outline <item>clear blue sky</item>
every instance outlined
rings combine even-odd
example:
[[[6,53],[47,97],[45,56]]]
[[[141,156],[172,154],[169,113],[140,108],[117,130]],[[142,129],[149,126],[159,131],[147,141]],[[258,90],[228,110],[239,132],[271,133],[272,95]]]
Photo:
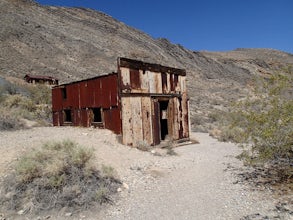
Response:
[[[293,0],[168,0],[140,0],[142,1],[123,0],[36,0],[41,4],[50,5],[69,6],[86,7],[101,11],[133,27],[145,32],[155,38],[163,37],[168,39],[173,43],[182,45],[189,49],[194,50],[225,51],[240,48],[270,48],[285,51],[293,54]]]

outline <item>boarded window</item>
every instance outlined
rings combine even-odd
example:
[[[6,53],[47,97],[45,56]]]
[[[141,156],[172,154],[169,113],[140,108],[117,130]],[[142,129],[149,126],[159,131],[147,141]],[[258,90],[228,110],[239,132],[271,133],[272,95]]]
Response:
[[[137,89],[140,88],[140,83],[139,70],[137,69],[130,69],[130,80],[131,88]]]
[[[72,122],[71,111],[70,109],[66,109],[65,111],[64,109],[64,122]]]
[[[162,83],[162,87],[163,93],[167,91],[167,74],[165,73],[161,73]]]

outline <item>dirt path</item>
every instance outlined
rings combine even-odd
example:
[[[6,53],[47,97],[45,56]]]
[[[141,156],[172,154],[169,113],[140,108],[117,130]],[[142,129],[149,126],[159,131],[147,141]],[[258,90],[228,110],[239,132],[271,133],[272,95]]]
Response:
[[[73,140],[82,145],[94,148],[97,156],[97,164],[104,164],[113,166],[117,171],[119,178],[123,181],[124,185],[119,193],[119,198],[115,204],[107,206],[101,212],[87,211],[77,214],[73,214],[69,219],[242,219],[263,219],[267,216],[271,218],[277,215],[273,210],[277,201],[269,191],[260,192],[252,191],[249,187],[239,183],[235,184],[236,174],[226,167],[242,167],[241,163],[234,157],[240,152],[236,146],[230,143],[220,143],[206,134],[198,133],[192,134],[199,140],[201,144],[181,146],[175,149],[177,156],[170,156],[158,150],[163,156],[157,156],[149,152],[144,152],[118,144],[115,137],[110,131],[94,129],[69,127],[51,128],[35,128],[28,130],[0,133],[0,153],[1,157],[0,168],[0,175],[4,175],[11,163],[25,151],[30,148],[40,146],[40,144],[50,140],[61,140],[68,139]],[[65,219],[69,218],[64,216],[64,212],[50,214],[52,218]],[[290,215],[279,215],[280,219],[290,219]]]

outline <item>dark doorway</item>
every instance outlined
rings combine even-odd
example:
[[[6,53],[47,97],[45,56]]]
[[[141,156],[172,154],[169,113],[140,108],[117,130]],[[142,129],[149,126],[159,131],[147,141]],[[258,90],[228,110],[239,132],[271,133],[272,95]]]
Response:
[[[65,109],[64,112],[65,115],[64,122],[70,122],[71,123],[72,122],[71,111],[70,109]]]
[[[93,111],[94,118],[93,116],[93,122],[98,123],[102,122],[102,120],[101,109],[99,108],[93,108],[92,112]]]
[[[168,107],[169,101],[159,101],[160,107],[160,119],[161,135],[161,140],[165,140],[165,139],[168,134]]]

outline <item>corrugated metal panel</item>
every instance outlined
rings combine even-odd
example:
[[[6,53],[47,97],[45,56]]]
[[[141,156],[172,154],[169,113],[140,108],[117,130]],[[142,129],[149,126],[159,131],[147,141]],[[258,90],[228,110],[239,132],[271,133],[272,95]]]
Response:
[[[90,94],[88,98],[89,99],[89,103],[87,107],[95,107],[96,105],[96,91],[97,83],[97,79],[93,79],[95,80],[89,80],[87,86],[88,91]]]
[[[79,110],[80,112],[80,117],[81,115],[80,122],[81,126],[87,127],[89,126],[88,121],[88,113],[87,109],[81,109]]]
[[[56,126],[60,126],[61,124],[60,123],[59,116],[59,112],[57,111],[55,112],[53,112],[53,125]]]
[[[55,97],[52,100],[52,110],[54,111],[58,111],[62,109],[62,98],[61,89],[59,88],[55,88],[57,89],[52,89],[52,97]]]
[[[79,83],[79,90],[80,104],[80,108],[85,108],[90,106],[90,98],[93,94],[88,88],[88,82],[86,81],[84,81]]]
[[[102,87],[101,80],[99,79],[97,79],[93,81],[94,101],[93,105],[92,106],[92,107],[96,106],[94,107],[101,107],[102,105]]]
[[[110,96],[109,94],[110,101],[110,105],[113,106],[118,106],[118,79],[117,77],[113,75],[114,76],[109,77],[109,81],[108,86],[109,84],[109,88]]]
[[[104,118],[105,128],[108,129],[112,130],[115,134],[120,134],[121,132],[121,127],[120,110],[117,108],[113,108],[109,109],[104,109]]]
[[[111,104],[111,99],[110,101],[111,97],[111,91],[110,89],[112,84],[111,80],[112,79],[108,77],[106,78],[101,79],[102,90],[100,91],[102,92],[101,97],[101,106],[103,106],[103,108],[110,108]]]

